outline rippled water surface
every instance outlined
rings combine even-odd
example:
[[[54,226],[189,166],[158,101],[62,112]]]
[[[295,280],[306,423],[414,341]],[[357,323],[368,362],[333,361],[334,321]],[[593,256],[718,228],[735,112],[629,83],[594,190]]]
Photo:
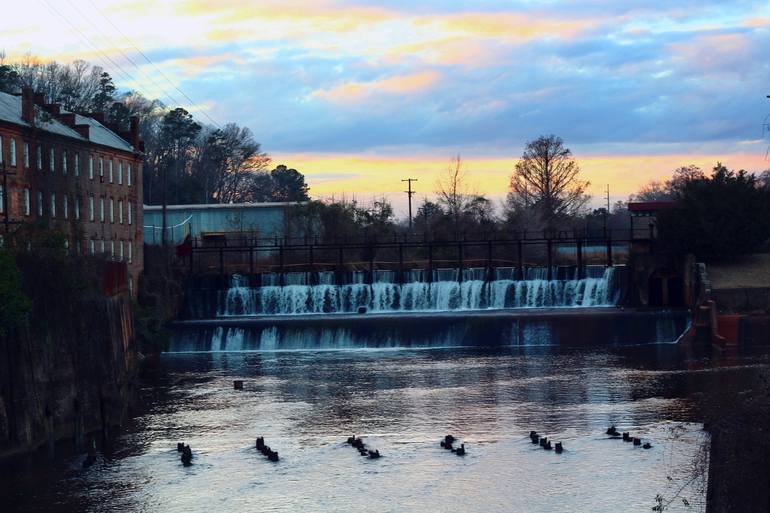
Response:
[[[81,455],[67,458],[33,480],[20,475],[0,487],[12,511],[177,512],[331,511],[340,512],[614,512],[650,511],[658,494],[669,497],[692,475],[692,465],[707,438],[701,427],[692,395],[718,384],[725,376],[751,370],[741,362],[725,370],[701,360],[684,358],[671,346],[650,346],[624,349],[497,351],[450,349],[424,350],[166,354],[156,377],[144,387],[145,409],[114,444],[115,451],[88,470],[80,469]],[[673,501],[670,511],[703,511],[703,497],[698,480],[681,492],[692,507]],[[609,423],[653,443],[648,451],[603,435]],[[362,457],[344,441],[355,433],[384,455],[378,461]],[[562,455],[532,445],[527,434],[533,429],[566,446]],[[466,443],[467,455],[461,458],[439,447],[439,439],[450,432]],[[273,464],[254,449],[255,438],[261,434],[282,459]],[[175,446],[179,440],[190,444],[194,453],[193,466],[182,467]],[[233,390],[233,379],[244,379],[244,391]]]

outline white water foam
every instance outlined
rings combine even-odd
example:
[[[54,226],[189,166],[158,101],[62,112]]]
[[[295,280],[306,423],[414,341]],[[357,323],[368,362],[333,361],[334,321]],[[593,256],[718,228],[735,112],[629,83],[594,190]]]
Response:
[[[474,269],[467,269],[463,276],[470,278],[458,283],[456,269],[435,270],[435,276],[445,280],[430,282],[421,281],[421,272],[411,272],[408,277],[419,279],[401,284],[394,282],[393,272],[380,272],[375,275],[380,280],[368,285],[357,280],[352,284],[334,285],[325,274],[317,285],[309,285],[308,276],[303,273],[287,273],[284,286],[278,286],[275,277],[266,278],[262,287],[250,288],[245,278],[238,275],[233,276],[231,288],[223,295],[218,316],[269,315],[286,315],[320,313],[352,313],[362,306],[373,312],[474,310],[512,308],[579,307],[612,306],[617,300],[613,281],[615,270],[608,266],[599,277],[590,272],[589,277],[577,279],[546,280],[546,269],[529,269],[525,280],[509,279],[514,273],[497,272],[497,278],[504,274],[508,277],[491,281],[476,279],[484,274]]]

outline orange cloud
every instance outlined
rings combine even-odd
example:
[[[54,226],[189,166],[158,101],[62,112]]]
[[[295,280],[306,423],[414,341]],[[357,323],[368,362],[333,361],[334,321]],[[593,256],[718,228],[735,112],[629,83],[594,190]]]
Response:
[[[321,97],[334,102],[346,103],[362,101],[376,95],[384,94],[389,95],[400,95],[415,94],[430,88],[442,77],[438,72],[426,71],[407,75],[401,75],[365,82],[349,82],[341,84],[330,89],[314,91],[311,96]]]

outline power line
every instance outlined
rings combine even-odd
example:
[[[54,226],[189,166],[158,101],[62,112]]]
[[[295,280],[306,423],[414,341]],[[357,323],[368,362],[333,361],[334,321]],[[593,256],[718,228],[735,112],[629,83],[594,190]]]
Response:
[[[76,26],[47,0],[41,0],[51,12],[60,18],[65,20],[70,27],[78,33],[81,37],[84,40],[92,47],[101,58],[102,62],[108,62],[129,82],[134,81],[134,78],[128,73],[117,63],[110,58],[107,54],[103,52]]]
[[[88,17],[79,9],[75,3],[70,0],[67,0],[68,2],[93,29],[96,32],[110,42],[108,36]],[[157,87],[163,95],[164,95],[175,104],[181,104],[176,99],[164,91],[163,88],[150,77],[145,76],[141,76],[142,80],[147,80]],[[128,62],[134,66],[139,74],[142,75],[141,68],[115,44],[117,50]]]
[[[89,0],[89,2],[97,13],[101,16],[139,53],[159,74],[166,82],[183,96],[191,105],[197,109],[213,124],[218,128],[222,128],[213,118],[194,101],[182,90],[173,83],[168,77],[135,43],[96,6],[92,0]]]

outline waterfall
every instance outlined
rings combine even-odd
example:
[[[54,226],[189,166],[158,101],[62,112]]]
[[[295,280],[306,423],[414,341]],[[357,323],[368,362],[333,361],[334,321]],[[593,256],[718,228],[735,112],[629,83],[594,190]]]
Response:
[[[462,310],[466,311],[491,309],[612,306],[617,300],[617,287],[614,279],[615,267],[588,266],[586,270],[586,277],[579,279],[574,274],[566,279],[548,279],[548,270],[544,268],[530,268],[525,270],[523,280],[517,280],[518,273],[515,268],[497,268],[494,280],[485,281],[486,270],[482,268],[464,269],[460,282],[458,269],[438,269],[433,272],[433,281],[427,281],[423,270],[406,271],[404,283],[398,283],[395,271],[375,271],[372,284],[365,283],[364,273],[354,273],[350,284],[334,285],[334,273],[318,273],[316,284],[312,284],[309,273],[285,273],[282,286],[278,275],[271,274],[262,275],[260,287],[250,287],[245,277],[238,275],[232,277],[231,287],[220,298],[218,313],[220,317],[251,315],[288,315],[322,313],[355,313],[360,306],[377,313],[415,311],[435,312]],[[559,271],[552,268],[552,275],[557,276]]]

